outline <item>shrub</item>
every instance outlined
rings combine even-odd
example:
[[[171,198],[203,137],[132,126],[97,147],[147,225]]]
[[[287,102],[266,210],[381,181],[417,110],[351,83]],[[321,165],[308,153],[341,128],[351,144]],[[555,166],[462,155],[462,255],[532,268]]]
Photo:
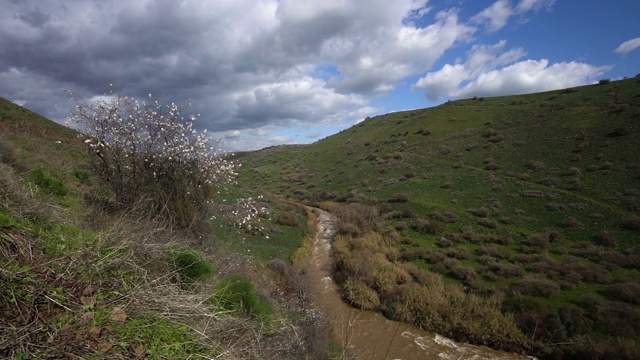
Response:
[[[473,268],[464,266],[458,263],[451,266],[450,269],[452,276],[457,279],[461,280],[467,283],[470,283],[477,279],[477,274]]]
[[[447,211],[442,213],[437,212],[433,212],[429,214],[430,217],[435,220],[441,221],[447,223],[455,223],[459,221],[459,216],[455,213]]]
[[[411,199],[411,195],[408,193],[395,193],[390,200],[391,202],[395,202],[400,203],[407,202]]]
[[[479,255],[484,255],[493,257],[497,257],[500,253],[501,252],[499,247],[494,245],[489,245],[491,246],[481,246],[477,248],[475,252]]]
[[[364,310],[372,310],[378,308],[380,304],[380,300],[377,293],[360,280],[353,279],[349,279],[342,285],[342,295],[353,305]]]
[[[550,211],[560,211],[565,209],[566,207],[565,205],[557,203],[551,202],[552,203],[547,203],[545,206],[546,209]]]
[[[549,298],[554,296],[558,294],[560,290],[559,286],[555,283],[549,280],[542,278],[529,275],[523,278],[521,282],[517,288],[524,294]]]
[[[267,266],[277,273],[281,275],[285,274],[287,268],[287,264],[282,260],[277,258],[273,258],[275,259],[272,259],[267,262]]]
[[[609,247],[616,247],[618,244],[618,240],[617,233],[616,231],[608,230],[602,230],[598,236],[597,238],[602,245]]]
[[[623,220],[623,224],[622,224],[625,228],[633,230],[640,230],[640,216],[636,215],[630,215]]]
[[[481,137],[490,138],[494,136],[498,135],[498,131],[492,128],[487,128],[481,136]]]
[[[169,252],[170,259],[181,276],[181,280],[188,282],[205,279],[211,276],[216,272],[215,268],[204,256],[201,252],[189,248],[182,247],[178,248],[172,249]]]
[[[417,231],[424,233],[435,235],[443,231],[444,229],[444,225],[438,221],[434,220],[417,219],[412,227]]]
[[[229,275],[216,285],[214,295],[209,299],[209,303],[213,305],[229,311],[241,311],[252,317],[266,318],[272,314],[273,310],[268,302],[259,298],[255,291],[255,287],[252,281],[248,277],[241,275]]]
[[[338,231],[344,234],[358,235],[369,230],[377,220],[379,216],[378,208],[374,206],[356,203],[351,203],[347,205],[335,207],[332,211],[338,219]]]
[[[521,276],[524,272],[523,268],[519,265],[515,264],[501,263],[496,263],[488,268],[489,270],[498,275],[504,278],[509,278],[514,277]]]
[[[198,132],[193,125],[198,116],[193,115],[186,119],[182,117],[183,107],[173,104],[164,107],[156,100],[148,103],[110,92],[104,96],[108,101],[100,100],[93,104],[88,104],[69,92],[76,105],[68,120],[88,137],[85,141],[93,172],[101,182],[115,194],[116,203],[127,209],[144,204],[146,210],[165,217],[180,226],[189,226],[195,219],[205,217],[208,211],[208,201],[218,185],[229,182],[234,175],[235,165],[224,158],[214,146],[210,146],[206,132]]]
[[[296,227],[298,224],[298,219],[295,213],[290,211],[282,211],[277,214],[275,218],[275,222],[281,225],[291,227]]]
[[[553,177],[547,177],[549,178],[544,178],[538,181],[538,183],[546,186],[550,186],[557,185],[561,183],[561,179]]]
[[[538,170],[544,169],[544,164],[540,161],[532,160],[528,162],[527,162],[525,166],[531,170],[535,171]]]
[[[493,229],[497,228],[497,221],[493,219],[485,218],[481,218],[478,223],[482,226]]]
[[[470,254],[468,250],[466,248],[462,247],[457,247],[459,248],[452,248],[445,250],[445,253],[448,257],[453,258],[460,260],[465,260],[470,258]]]
[[[640,304],[640,283],[628,281],[624,282],[615,284],[608,286],[607,293],[611,296],[617,299],[630,303],[636,304]]]
[[[582,172],[579,167],[570,167],[568,171],[568,174],[574,176],[579,176],[583,173]]]
[[[450,181],[448,181],[444,183],[439,187],[446,189],[450,189],[453,185],[454,184]]]
[[[489,209],[488,209],[485,207],[480,207],[482,208],[475,209],[473,208],[467,209],[467,213],[468,212],[473,215],[478,217],[482,217],[484,218],[488,217],[489,213]]]
[[[580,230],[578,231],[584,230],[584,225],[580,222],[574,217],[567,217],[562,221],[560,225],[563,227],[574,230]]]

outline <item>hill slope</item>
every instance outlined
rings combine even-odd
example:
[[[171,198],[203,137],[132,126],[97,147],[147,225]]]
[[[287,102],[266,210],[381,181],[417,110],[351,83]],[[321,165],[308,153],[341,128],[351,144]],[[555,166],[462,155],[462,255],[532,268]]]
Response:
[[[329,209],[342,218],[341,234],[334,245],[337,279],[343,283],[343,297],[358,307],[379,309],[392,318],[415,322],[422,327],[460,339],[502,347],[531,343],[537,355],[570,358],[584,356],[603,358],[614,354],[622,358],[639,354],[640,288],[640,145],[640,78],[535,94],[453,101],[434,108],[401,112],[369,118],[351,128],[310,145],[275,147],[238,155],[245,167],[242,176],[244,184]],[[401,306],[402,301],[427,301],[414,295],[436,283],[457,284],[458,289],[498,303],[506,324],[514,324],[520,333],[512,336],[476,330],[484,325],[473,319],[443,290],[442,299],[428,299],[439,304],[440,309]]]
[[[287,292],[288,281],[269,269],[262,260],[280,257],[275,266],[282,274],[288,271],[288,258],[303,242],[308,229],[304,209],[267,199],[259,201],[260,209],[270,215],[252,227],[238,227],[233,216],[247,210],[234,201],[255,195],[233,185],[221,190],[220,198],[211,199],[211,218],[187,228],[178,228],[165,219],[131,208],[122,209],[113,205],[112,194],[92,171],[83,140],[78,133],[0,98],[0,359],[47,358],[142,358],[165,359],[205,358],[326,358],[329,341],[328,330],[303,303]]]

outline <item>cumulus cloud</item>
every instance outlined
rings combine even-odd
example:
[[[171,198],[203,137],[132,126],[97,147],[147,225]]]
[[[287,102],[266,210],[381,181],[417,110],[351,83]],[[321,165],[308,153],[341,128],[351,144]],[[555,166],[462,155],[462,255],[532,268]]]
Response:
[[[616,53],[622,55],[626,55],[632,51],[640,47],[640,37],[638,37],[624,42],[617,47],[614,51]]]
[[[428,73],[417,81],[413,88],[421,89],[430,100],[435,101],[444,97],[459,98],[478,96],[492,96],[527,93],[570,87],[580,85],[594,81],[610,68],[606,66],[598,67],[589,64],[578,62],[565,62],[550,64],[547,59],[517,61],[526,55],[523,49],[518,48],[505,51],[506,40],[493,45],[474,45],[467,55],[467,60],[463,63],[444,65],[440,70]]]
[[[413,87],[423,90],[430,100],[474,92],[506,92],[531,86],[528,91],[534,91],[539,83],[556,81],[548,76],[564,69],[583,81],[601,70],[583,63],[564,63],[524,62],[525,51],[520,48],[506,49],[504,41],[491,45],[472,45],[465,59],[453,62],[436,71],[431,68],[449,51],[459,46],[467,46],[486,30],[495,33],[515,18],[524,19],[529,15],[552,5],[555,0],[498,0],[471,18],[461,19],[462,9],[430,4],[423,0],[368,0],[238,0],[234,1],[112,0],[108,2],[76,0],[26,1],[7,1],[0,13],[0,95],[62,123],[73,105],[60,89],[69,89],[88,99],[108,92],[110,83],[120,94],[144,98],[151,92],[165,103],[191,104],[189,112],[203,114],[197,124],[227,143],[232,149],[257,148],[296,138],[301,140],[326,129],[343,129],[384,110],[379,101],[401,84],[421,76]],[[525,74],[538,80],[527,82],[517,77],[516,66]],[[633,51],[632,43],[619,51]]]
[[[353,115],[366,116],[373,108],[366,96],[385,94],[402,78],[427,71],[443,53],[475,29],[459,22],[455,11],[442,11],[431,24],[420,27],[414,22],[429,12],[425,0],[396,0],[392,6],[385,0],[324,1],[300,0],[240,0],[228,2],[177,1],[163,0],[92,2],[78,0],[8,2],[0,15],[0,92],[3,96],[23,101],[28,108],[62,122],[72,104],[50,94],[66,87],[88,98],[106,92],[111,82],[119,93],[140,97],[152,92],[163,102],[191,103],[193,112],[202,114],[200,126],[219,132],[262,128],[269,125],[316,124],[354,122]],[[316,77],[316,71],[323,68],[331,69],[324,77]],[[51,106],[53,100],[66,106]],[[16,83],[29,85],[21,89]]]

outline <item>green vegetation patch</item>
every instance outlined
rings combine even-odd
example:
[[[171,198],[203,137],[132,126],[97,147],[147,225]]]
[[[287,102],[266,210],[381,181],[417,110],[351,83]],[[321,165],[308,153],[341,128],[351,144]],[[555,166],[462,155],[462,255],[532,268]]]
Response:
[[[266,321],[273,313],[273,309],[269,303],[265,300],[260,298],[256,293],[255,286],[250,278],[242,275],[237,275],[233,274],[226,277],[219,282],[215,287],[214,294],[209,300],[210,304],[228,311],[238,311],[243,312],[251,317],[260,318]]]
[[[180,274],[183,281],[188,282],[192,282],[198,280],[203,280],[210,277],[215,274],[216,270],[214,266],[209,262],[201,252],[194,249],[183,247],[169,249],[169,254],[170,260]]]

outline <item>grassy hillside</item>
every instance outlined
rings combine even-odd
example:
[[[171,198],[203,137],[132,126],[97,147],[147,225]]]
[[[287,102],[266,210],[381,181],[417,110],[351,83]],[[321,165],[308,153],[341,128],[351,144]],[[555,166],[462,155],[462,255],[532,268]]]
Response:
[[[337,279],[342,282],[344,298],[359,307],[377,309],[390,316],[464,340],[506,348],[521,348],[537,356],[560,358],[630,358],[640,356],[640,275],[640,78],[635,78],[536,94],[451,101],[433,108],[401,112],[369,118],[349,129],[311,145],[274,147],[238,156],[245,165],[241,178],[245,185],[329,209],[341,217],[341,231],[334,245]]]
[[[92,172],[84,141],[75,132],[0,98],[0,359],[58,358],[112,359],[133,358],[170,359],[201,358],[326,358],[332,351],[327,328],[302,300],[295,297],[296,290],[287,277],[294,252],[303,244],[308,232],[305,210],[299,206],[264,198],[236,186],[226,186],[212,202],[211,217],[206,221],[179,228],[166,221],[134,208],[122,209],[114,205],[111,193]],[[238,225],[237,216],[242,216],[243,207],[237,203],[251,197],[261,213],[251,224]]]

